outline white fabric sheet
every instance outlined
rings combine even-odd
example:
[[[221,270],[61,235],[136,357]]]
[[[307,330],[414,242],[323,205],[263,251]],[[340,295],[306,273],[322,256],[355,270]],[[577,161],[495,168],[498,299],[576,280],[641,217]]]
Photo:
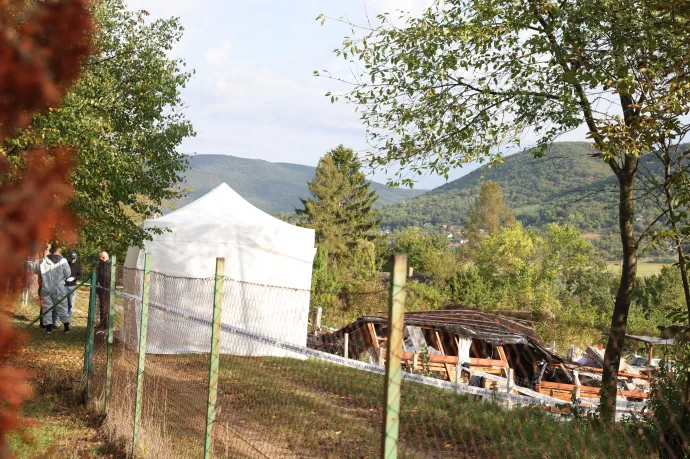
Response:
[[[146,242],[144,249],[130,248],[124,268],[144,269],[144,252],[151,253],[151,271],[165,276],[152,275],[151,300],[164,308],[187,311],[194,316],[211,319],[213,306],[213,285],[211,281],[202,285],[189,279],[171,279],[166,276],[208,280],[214,276],[217,256],[225,259],[225,281],[222,317],[224,323],[305,346],[308,320],[312,266],[315,250],[314,230],[290,225],[259,210],[243,199],[226,184],[222,184],[198,200],[171,214],[144,222],[144,228],[166,228],[165,232]],[[207,326],[174,318],[161,309],[150,308],[147,341],[147,353],[183,353],[208,352],[210,345],[210,331]],[[289,352],[233,336],[222,336],[221,353],[252,356],[289,356]],[[131,281],[125,283],[125,292],[141,297],[141,282],[139,276],[129,276]],[[137,315],[141,309],[131,300],[130,315]],[[139,336],[129,332],[127,342]],[[138,329],[138,317],[131,323]]]

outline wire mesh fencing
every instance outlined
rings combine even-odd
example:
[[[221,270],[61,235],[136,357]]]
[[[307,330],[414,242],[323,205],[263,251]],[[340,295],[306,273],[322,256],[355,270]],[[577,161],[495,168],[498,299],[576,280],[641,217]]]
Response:
[[[70,389],[77,398],[81,398],[84,381],[84,368],[88,318],[89,314],[90,290],[88,279],[84,282],[75,281],[73,285],[57,285],[40,290],[38,269],[40,260],[28,260],[21,290],[14,307],[14,319],[17,326],[27,329],[32,337],[26,351],[27,367],[37,372],[33,377],[42,391],[62,393]],[[44,325],[49,323],[54,326],[49,334]]]
[[[416,311],[403,314],[407,290],[403,283],[392,289],[383,283],[376,288],[361,291],[315,292],[305,289],[253,284],[221,275],[203,279],[174,277],[154,272],[119,267],[114,278],[109,329],[94,333],[90,399],[94,407],[106,413],[105,427],[112,441],[138,457],[396,457],[584,457],[685,457],[688,438],[687,400],[682,397],[688,375],[682,371],[684,345],[679,342],[660,369],[634,373],[620,372],[614,410],[618,422],[609,425],[597,411],[603,369],[571,362],[547,348],[527,321],[462,307],[440,308],[416,298]],[[88,310],[88,291],[80,293],[80,308]]]

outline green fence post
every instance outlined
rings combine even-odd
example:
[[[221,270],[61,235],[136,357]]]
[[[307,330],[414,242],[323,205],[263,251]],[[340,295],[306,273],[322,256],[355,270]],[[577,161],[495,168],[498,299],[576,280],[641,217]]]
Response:
[[[134,419],[132,443],[132,457],[136,457],[137,449],[137,441],[138,431],[141,413],[141,403],[143,388],[143,379],[145,367],[146,341],[150,283],[150,277],[151,255],[146,252],[145,258],[142,299],[142,305],[140,325],[138,364],[136,384],[136,391],[134,413]]]
[[[91,382],[93,374],[94,337],[95,316],[96,304],[96,268],[94,267],[91,276],[89,303],[86,334],[84,358],[84,369],[83,371],[86,382],[84,392],[84,399],[87,406],[90,401]]]
[[[107,416],[111,388],[112,366],[113,336],[114,314],[114,307],[116,283],[116,257],[114,254],[111,258],[110,294],[108,321],[107,350],[106,375],[105,390],[105,395],[104,410]]]
[[[403,338],[405,291],[407,268],[407,260],[405,254],[395,254],[392,258],[392,271],[390,289],[388,319],[388,340],[384,389],[385,409],[383,416],[382,458],[387,459],[397,458],[398,448],[400,409],[400,395],[402,372],[401,363]]]
[[[216,267],[214,292],[213,321],[211,339],[208,399],[207,406],[207,417],[205,438],[204,459],[210,459],[213,445],[214,426],[216,414],[217,390],[219,375],[219,358],[222,314],[223,291],[224,267],[224,258],[216,258]]]

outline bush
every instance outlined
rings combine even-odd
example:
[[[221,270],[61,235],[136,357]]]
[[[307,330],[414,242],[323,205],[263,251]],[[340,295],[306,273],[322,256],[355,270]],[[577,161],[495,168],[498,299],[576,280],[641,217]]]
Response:
[[[670,355],[675,356],[675,360],[664,358],[651,381],[651,385],[649,405],[652,416],[652,422],[648,423],[647,427],[650,431],[649,437],[659,441],[658,446],[662,457],[690,457],[689,437],[690,431],[687,414],[684,418],[684,410],[690,410],[689,401],[683,399],[687,396],[684,392],[687,386],[690,367],[690,344],[686,342],[672,347]]]

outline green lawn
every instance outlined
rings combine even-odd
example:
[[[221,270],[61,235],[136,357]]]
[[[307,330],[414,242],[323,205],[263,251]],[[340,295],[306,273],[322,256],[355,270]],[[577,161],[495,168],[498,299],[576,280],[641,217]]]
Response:
[[[319,361],[282,358],[251,358],[222,356],[219,382],[218,407],[214,448],[218,457],[281,457],[372,458],[380,456],[380,436],[383,408],[383,377]],[[404,383],[402,387],[400,417],[400,456],[410,458],[437,457],[447,458],[464,457],[650,457],[645,439],[624,425],[608,433],[595,421],[568,421],[536,408],[505,408],[494,403],[413,383]],[[69,334],[57,332],[47,337],[35,327],[20,359],[33,371],[37,397],[24,408],[25,415],[34,422],[22,437],[15,435],[10,439],[11,451],[19,457],[34,457],[46,451],[57,457],[110,457],[130,448],[136,365],[136,355],[120,346],[115,352],[111,409],[104,425],[101,416],[83,408],[78,398],[83,357],[83,327]],[[208,355],[148,355],[146,363],[139,450],[141,457],[170,458],[200,457],[203,452],[208,374]],[[102,344],[98,345],[95,359],[94,408],[102,407],[100,398],[105,360]]]
[[[638,277],[647,277],[659,274],[662,268],[667,265],[666,263],[646,262],[642,261],[638,263],[637,272]],[[608,270],[613,273],[620,274],[621,270],[621,266],[619,262],[608,262]]]
[[[99,416],[83,407],[78,389],[81,378],[81,370],[83,362],[83,328],[77,328],[69,334],[57,332],[47,336],[39,327],[30,328],[28,345],[21,351],[16,364],[31,370],[31,380],[34,390],[34,398],[23,405],[22,414],[26,422],[24,431],[9,434],[8,441],[10,452],[17,458],[53,457],[70,458],[114,457],[99,430]]]
[[[215,451],[224,452],[221,457],[370,457],[379,457],[383,383],[381,376],[313,360],[302,361],[284,358],[248,358],[224,356],[221,360]],[[437,457],[569,457],[589,458],[610,457],[650,457],[645,439],[625,426],[608,433],[595,421],[566,421],[539,408],[514,408],[509,410],[494,403],[413,383],[404,383],[401,398],[400,425],[400,456],[412,458]],[[208,364],[207,356],[148,356],[144,416],[148,421],[143,431],[142,450],[150,451],[151,457],[190,457],[198,455],[202,450]],[[123,425],[127,425],[133,397],[125,391],[135,373],[129,359],[123,356],[116,371],[120,380],[114,389],[126,403],[115,408]]]

